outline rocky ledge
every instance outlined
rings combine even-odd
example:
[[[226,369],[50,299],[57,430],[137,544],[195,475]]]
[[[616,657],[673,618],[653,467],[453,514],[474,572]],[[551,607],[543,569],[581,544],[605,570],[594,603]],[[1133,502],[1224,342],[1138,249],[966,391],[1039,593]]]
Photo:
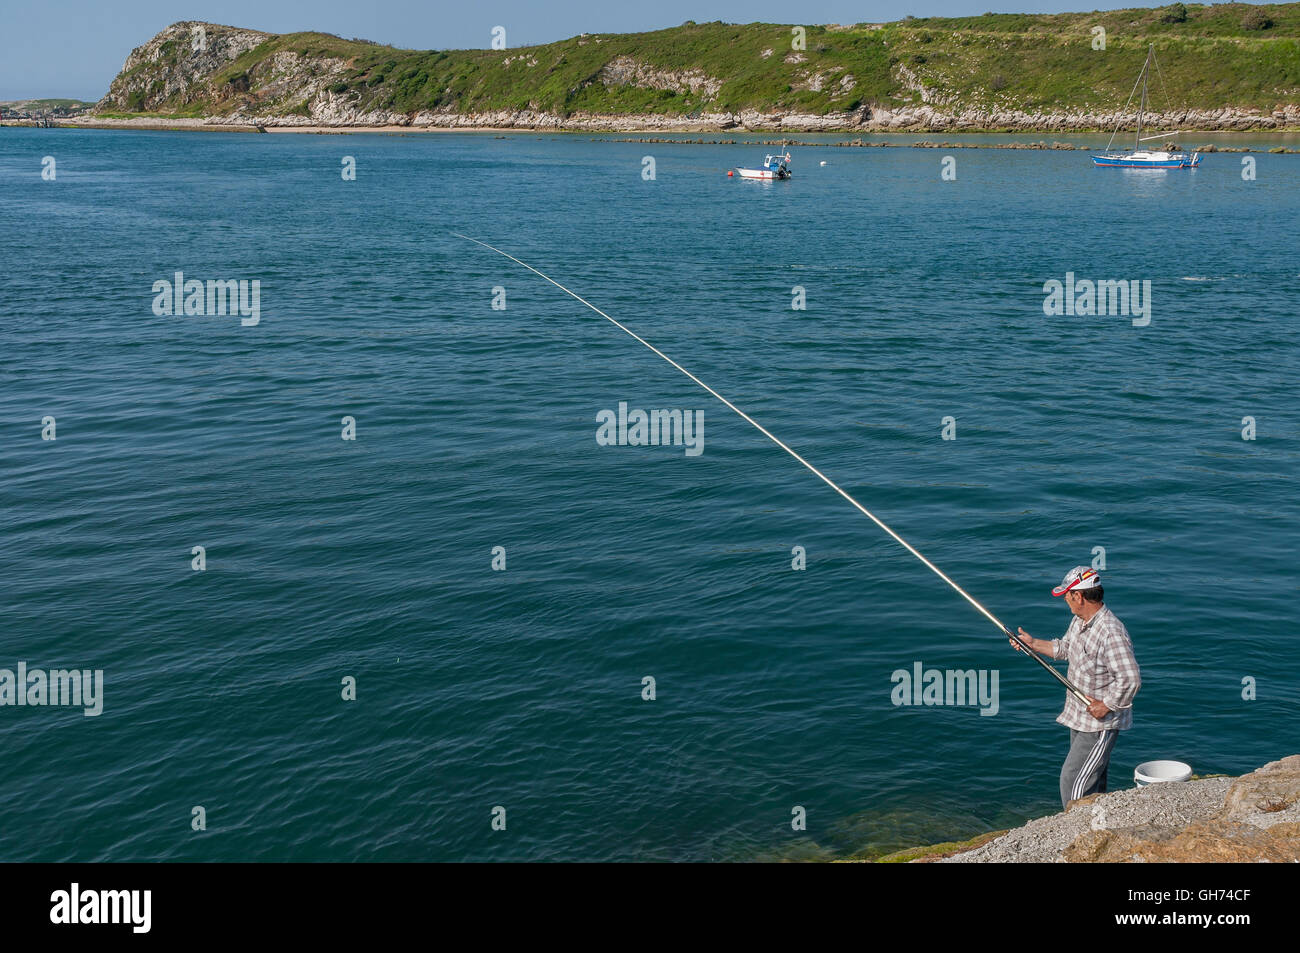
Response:
[[[775,112],[706,113],[693,116],[558,114],[532,110],[466,113],[449,110],[421,111],[411,115],[360,110],[325,90],[308,102],[309,115],[269,115],[244,107],[228,115],[208,117],[204,122],[215,125],[261,125],[269,127],[319,126],[346,127],[404,126],[419,129],[501,129],[609,132],[841,132],[852,131],[905,132],[1056,132],[1110,130],[1121,122],[1129,129],[1137,122],[1136,113],[1104,112],[1067,113],[976,110],[945,112],[927,106],[890,109],[865,107],[850,112],[815,115]],[[1194,130],[1264,131],[1300,127],[1300,106],[1272,112],[1236,109],[1192,110],[1169,114],[1147,113],[1143,127],[1159,131]]]
[[[917,858],[911,862],[974,863],[1003,862],[1300,862],[1300,755],[1292,755],[1236,779],[1219,777],[1121,790],[1074,801],[1061,813],[1039,818],[970,849]]]

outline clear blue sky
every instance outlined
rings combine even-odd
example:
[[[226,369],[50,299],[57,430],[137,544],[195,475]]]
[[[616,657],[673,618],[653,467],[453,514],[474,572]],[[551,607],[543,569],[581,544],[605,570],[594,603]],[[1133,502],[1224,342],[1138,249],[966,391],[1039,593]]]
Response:
[[[264,0],[9,0],[0,14],[0,100],[53,96],[93,100],[101,97],[131,50],[174,21],[201,20],[274,32],[316,30],[414,49],[487,48],[495,25],[505,26],[508,46],[546,43],[585,32],[636,32],[678,25],[686,20],[817,24],[891,21],[907,15],[977,15],[994,8],[997,12],[1056,12],[1087,9],[1098,1],[1022,0],[1005,4],[994,0],[770,0],[490,0],[315,0],[311,3]],[[1098,5],[1106,9],[1145,5],[1139,0]]]

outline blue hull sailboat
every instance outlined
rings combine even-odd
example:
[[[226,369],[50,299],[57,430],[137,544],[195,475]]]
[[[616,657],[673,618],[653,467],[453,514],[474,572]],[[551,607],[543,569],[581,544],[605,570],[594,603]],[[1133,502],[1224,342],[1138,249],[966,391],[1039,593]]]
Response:
[[[1151,66],[1154,62],[1154,44],[1150,44],[1146,61],[1125,109],[1131,102],[1140,83],[1142,92],[1139,104],[1135,141],[1133,150],[1126,152],[1113,152],[1111,147],[1123,121],[1122,116],[1103,155],[1092,155],[1094,166],[1105,167],[1164,169],[1197,168],[1202,154],[1198,152],[1191,153],[1160,150],[1149,150],[1140,148],[1140,142],[1168,138],[1167,134],[1160,134],[1143,138],[1141,134],[1143,118],[1148,100],[1148,80]]]
[[[1194,168],[1199,165],[1201,154],[1163,151],[1136,151],[1125,154],[1111,154],[1092,157],[1095,165],[1117,167],[1163,169]]]

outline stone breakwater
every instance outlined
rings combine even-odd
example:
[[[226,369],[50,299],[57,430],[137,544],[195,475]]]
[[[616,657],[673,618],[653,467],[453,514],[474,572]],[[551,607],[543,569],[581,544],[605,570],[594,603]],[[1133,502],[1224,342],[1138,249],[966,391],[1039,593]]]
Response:
[[[669,144],[758,145],[783,147],[906,148],[919,148],[949,150],[964,149],[999,149],[1041,151],[1099,151],[1103,146],[1060,142],[1026,142],[1016,141],[1004,143],[932,141],[922,140],[913,142],[885,141],[874,142],[858,139],[834,142],[814,142],[791,139],[744,141],[733,139],[668,139],[644,137],[606,140],[608,141]],[[1218,152],[1241,153],[1264,151],[1247,147],[1218,147],[1212,144],[1192,147],[1192,151],[1210,153]],[[1299,149],[1278,146],[1269,148],[1268,152],[1276,154],[1300,153]],[[1171,134],[1169,139],[1160,145],[1179,148],[1176,134]]]
[[[1164,783],[1110,792],[1072,802],[1066,811],[1031,821],[973,849],[940,858],[920,858],[945,863],[1052,862],[1300,862],[1300,755],[1292,755],[1238,778],[1210,778],[1181,783]]]

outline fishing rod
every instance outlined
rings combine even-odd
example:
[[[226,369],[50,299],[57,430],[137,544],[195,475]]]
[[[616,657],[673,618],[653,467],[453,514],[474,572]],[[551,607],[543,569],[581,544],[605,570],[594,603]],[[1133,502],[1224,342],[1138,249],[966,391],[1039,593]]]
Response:
[[[1014,633],[984,606],[908,542],[843,489],[794,450],[722,395],[652,344],[584,298],[530,265],[494,246],[461,233],[452,234],[493,251],[529,270],[588,307],[657,355],[705,390],[782,449],[824,482],[937,575],[1059,681],[1086,707],[1090,704],[1088,697]]]

